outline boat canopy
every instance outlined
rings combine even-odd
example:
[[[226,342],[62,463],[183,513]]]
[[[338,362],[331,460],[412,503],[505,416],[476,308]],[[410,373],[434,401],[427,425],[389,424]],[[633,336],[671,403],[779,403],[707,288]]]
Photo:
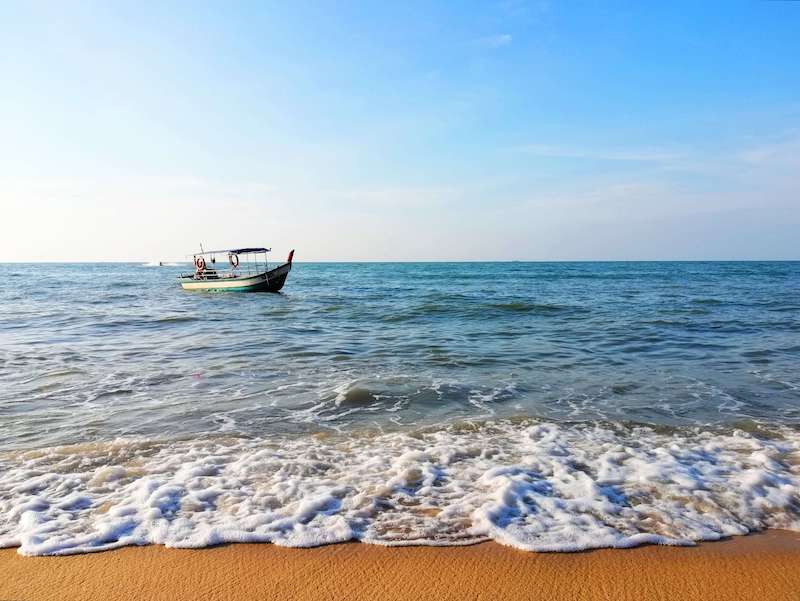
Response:
[[[193,256],[228,253],[235,254],[258,253],[264,253],[272,251],[268,248],[258,247],[250,247],[246,248],[229,249],[206,251],[198,253],[194,253]]]

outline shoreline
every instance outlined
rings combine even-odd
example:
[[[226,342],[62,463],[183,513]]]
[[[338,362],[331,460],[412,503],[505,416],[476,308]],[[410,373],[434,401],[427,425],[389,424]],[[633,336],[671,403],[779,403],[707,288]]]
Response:
[[[253,599],[365,599],[431,601],[478,599],[654,600],[661,599],[780,600],[792,598],[800,588],[800,533],[776,529],[688,547],[644,546],[631,549],[602,549],[572,553],[536,553],[521,551],[490,542],[454,547],[387,547],[351,542],[306,549],[280,547],[270,544],[232,544],[200,549],[171,549],[154,545],[59,557],[24,557],[14,548],[0,549],[0,601],[149,599],[202,599],[226,601]]]

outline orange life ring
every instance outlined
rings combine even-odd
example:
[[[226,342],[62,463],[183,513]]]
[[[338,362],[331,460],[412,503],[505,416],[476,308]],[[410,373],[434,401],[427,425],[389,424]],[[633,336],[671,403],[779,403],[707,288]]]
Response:
[[[201,256],[202,257],[197,257],[195,260],[195,265],[198,272],[200,272],[204,271],[206,267],[206,263],[205,259]]]
[[[239,258],[237,254],[233,253],[229,254],[229,259],[230,263],[233,268],[238,268],[240,261],[239,263]]]

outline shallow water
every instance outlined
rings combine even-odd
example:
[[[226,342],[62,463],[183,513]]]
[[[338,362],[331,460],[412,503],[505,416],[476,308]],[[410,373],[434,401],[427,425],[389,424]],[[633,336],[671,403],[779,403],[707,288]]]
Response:
[[[771,526],[794,527],[798,520],[797,455],[800,420],[800,262],[763,263],[554,263],[296,264],[281,295],[182,292],[174,278],[179,267],[126,264],[0,265],[0,471],[0,543],[31,553],[64,553],[151,542],[190,547],[231,540],[266,540],[295,546],[352,539],[389,544],[454,544],[490,538],[525,549],[567,549],[634,544],[648,540],[686,542]]]

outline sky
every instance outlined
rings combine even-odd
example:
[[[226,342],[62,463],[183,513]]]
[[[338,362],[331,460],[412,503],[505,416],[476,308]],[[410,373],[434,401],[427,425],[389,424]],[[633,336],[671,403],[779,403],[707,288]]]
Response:
[[[199,248],[266,244],[281,256],[294,247],[299,261],[376,260],[593,260],[800,259],[800,2],[554,2],[505,0],[500,2],[212,2],[0,2],[0,261],[154,260],[183,257]]]

